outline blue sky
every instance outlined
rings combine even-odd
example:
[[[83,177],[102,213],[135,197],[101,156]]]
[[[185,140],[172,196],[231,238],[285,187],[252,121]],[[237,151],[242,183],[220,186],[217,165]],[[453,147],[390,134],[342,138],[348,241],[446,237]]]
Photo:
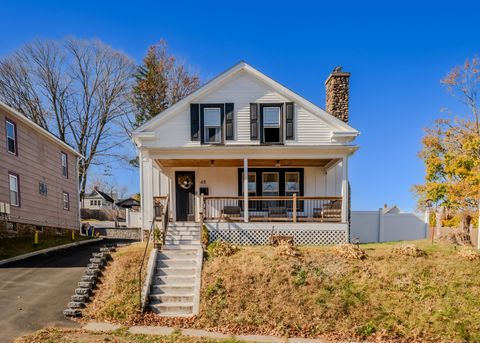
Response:
[[[416,204],[410,187],[423,179],[423,165],[417,156],[424,127],[431,125],[444,106],[453,109],[460,115],[462,110],[456,99],[450,97],[438,81],[453,67],[479,52],[480,23],[477,14],[480,10],[480,3],[474,1],[436,2],[402,1],[397,2],[335,1],[222,1],[216,2],[190,1],[147,2],[138,0],[133,2],[111,1],[2,1],[2,19],[0,23],[0,56],[4,56],[34,38],[58,39],[71,35],[81,38],[98,38],[140,62],[148,46],[163,38],[167,40],[173,53],[182,59],[206,81],[240,60],[244,60],[276,80],[324,108],[325,100],[324,81],[334,66],[341,65],[351,74],[350,124],[363,133],[357,142],[361,147],[350,163],[353,209],[376,209],[385,203],[396,204],[405,210],[413,210]],[[138,176],[135,171],[115,168],[117,182],[128,186],[131,192],[138,190]]]

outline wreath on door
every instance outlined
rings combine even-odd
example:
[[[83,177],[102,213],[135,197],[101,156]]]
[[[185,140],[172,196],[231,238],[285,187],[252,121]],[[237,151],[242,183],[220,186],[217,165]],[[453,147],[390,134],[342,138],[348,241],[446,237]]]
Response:
[[[184,189],[188,189],[193,185],[193,181],[191,177],[187,175],[183,175],[185,176],[178,176],[177,181],[179,186]]]

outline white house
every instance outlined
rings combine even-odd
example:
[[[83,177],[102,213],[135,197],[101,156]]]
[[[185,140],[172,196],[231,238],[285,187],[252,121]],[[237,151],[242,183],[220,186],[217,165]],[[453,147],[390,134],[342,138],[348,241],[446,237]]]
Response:
[[[103,209],[113,209],[116,201],[117,197],[116,193],[111,193],[110,195],[100,190],[95,186],[94,189],[89,193],[85,194],[82,203],[82,209],[94,209],[98,210]]]
[[[157,214],[154,207],[168,199],[170,210],[168,215],[170,223],[188,222],[194,226],[203,223],[208,227],[211,240],[222,239],[241,244],[267,244],[272,233],[293,236],[297,244],[327,244],[347,242],[349,235],[349,200],[348,159],[358,148],[353,142],[360,132],[348,125],[349,74],[336,67],[326,81],[326,111],[319,107],[244,62],[240,62],[137,129],[132,136],[139,150],[141,197],[141,220],[143,229],[148,230]]]

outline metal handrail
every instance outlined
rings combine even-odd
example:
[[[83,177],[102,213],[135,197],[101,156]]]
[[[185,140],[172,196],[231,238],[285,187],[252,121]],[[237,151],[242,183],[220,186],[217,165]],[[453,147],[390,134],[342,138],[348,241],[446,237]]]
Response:
[[[155,214],[155,207],[154,209],[154,214],[151,226],[149,230],[147,240],[140,265],[139,270],[139,302],[140,310],[143,311],[142,300],[142,290],[143,286],[142,277],[142,273],[147,251],[148,251],[148,247],[150,243],[151,238],[153,235],[153,241],[155,245],[156,240],[154,230],[155,229],[157,216]],[[162,218],[162,248],[165,243],[166,232],[168,225],[169,197],[168,195],[165,197],[166,201],[166,206],[160,205],[161,216]]]

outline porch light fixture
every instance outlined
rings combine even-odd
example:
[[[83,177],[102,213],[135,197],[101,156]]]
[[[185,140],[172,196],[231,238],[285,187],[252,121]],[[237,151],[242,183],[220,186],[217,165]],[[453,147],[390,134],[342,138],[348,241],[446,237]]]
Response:
[[[214,160],[211,160],[210,163],[210,167],[214,167],[215,165]]]
[[[278,160],[276,160],[275,167],[280,167],[280,161]]]

